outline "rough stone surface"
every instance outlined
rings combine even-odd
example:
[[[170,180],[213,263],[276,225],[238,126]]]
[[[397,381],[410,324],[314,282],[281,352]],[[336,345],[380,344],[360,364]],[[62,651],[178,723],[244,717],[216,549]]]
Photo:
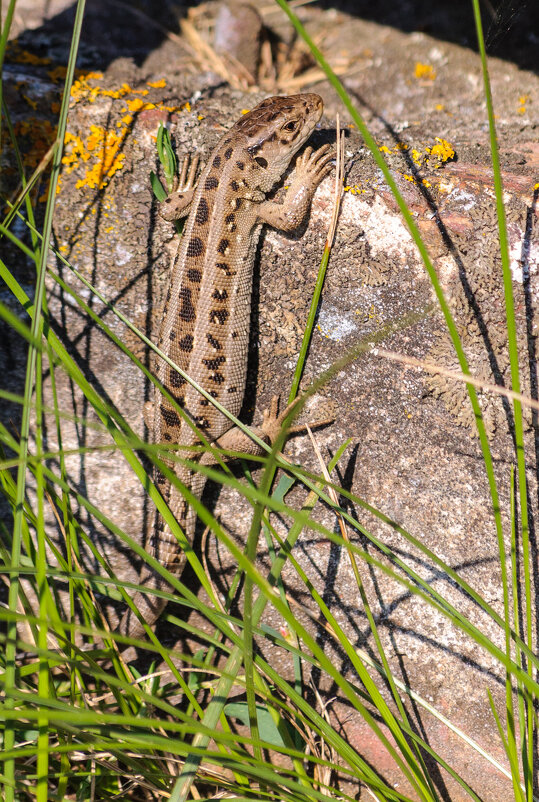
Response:
[[[345,83],[387,159],[394,177],[417,221],[451,304],[473,373],[490,381],[510,381],[505,347],[503,293],[484,102],[478,57],[469,50],[422,33],[406,33],[338,13],[310,8],[301,12],[312,36],[322,36],[324,52],[353,66]],[[143,48],[143,23],[133,16],[135,54],[123,40],[118,59],[98,57],[98,16],[89,18],[81,59],[84,73],[102,68],[104,77],[88,81],[71,111],[68,128],[89,153],[91,125],[124,132],[122,165],[96,188],[87,181],[93,162],[73,159],[74,170],[65,169],[56,210],[55,246],[101,294],[155,340],[174,241],[172,228],[157,218],[148,172],[156,168],[155,137],[159,121],[168,119],[178,153],[195,148],[205,159],[223,130],[268,92],[229,90],[215,74],[188,72],[189,48],[168,38]],[[352,439],[334,479],[420,540],[462,576],[501,614],[502,602],[496,535],[478,441],[470,437],[473,418],[462,384],[383,360],[367,350],[344,367],[315,397],[309,417],[321,417],[328,404],[335,410],[335,424],[316,434],[324,455],[333,454],[346,438]],[[387,348],[455,368],[456,363],[422,263],[384,180],[355,128],[347,132],[346,191],[303,386],[363,340],[373,339],[386,325],[397,329],[381,343]],[[392,668],[409,685],[504,763],[487,700],[486,686],[503,706],[502,668],[439,613],[378,570],[363,568],[363,578]],[[307,228],[292,238],[267,230],[260,245],[254,309],[250,381],[245,405],[246,417],[267,405],[272,394],[290,384],[331,211],[332,179],[326,179],[318,190]],[[525,391],[536,393],[536,327],[539,254],[537,207],[539,81],[535,75],[495,59],[490,64],[504,178],[510,254]],[[66,460],[69,483],[135,539],[144,540],[152,512],[139,483],[86,401],[77,395],[67,377],[57,370],[59,407],[68,416],[62,428],[63,447],[86,449]],[[93,386],[144,436],[142,408],[150,389],[148,380],[51,278],[48,283],[51,323]],[[311,530],[304,533],[294,554],[356,646],[371,651],[373,644],[348,560],[341,550]],[[348,505],[364,526],[503,648],[503,632],[401,534],[358,505]],[[418,711],[430,745],[465,777],[482,799],[495,802],[510,795],[510,784],[433,719]],[[485,393],[482,397],[508,533],[510,465],[515,461],[509,408]],[[331,708],[353,746],[383,774],[397,782],[400,775],[368,730],[341,700]],[[148,349],[58,261],[51,266],[146,366],[150,365]],[[81,511],[80,520],[120,579],[136,580],[137,560],[94,518]],[[225,529],[242,545],[249,527],[250,505],[230,489],[205,494]],[[36,117],[43,119],[58,88],[44,67],[18,67],[6,72],[8,100],[23,72],[29,98],[40,98]],[[289,568],[284,577],[298,617],[308,625],[345,675],[351,665],[304,611],[312,605]],[[21,390],[25,369],[20,341],[3,327],[0,370],[12,391]],[[236,567],[222,546],[207,543],[208,569],[217,588],[225,593]],[[310,88],[323,94],[327,111],[314,145],[333,140],[338,102],[332,89],[319,82]],[[296,437],[288,445],[287,456],[316,472],[317,462],[307,437]],[[284,676],[292,671],[287,655],[263,642],[260,650]],[[428,152],[437,138],[451,143],[458,160],[439,162]],[[534,430],[529,438],[530,502],[536,515]],[[446,775],[440,777],[440,792],[455,802],[466,797]],[[96,557],[82,549],[81,568],[92,573],[101,571]],[[337,532],[333,514],[319,506],[316,519]],[[30,265],[21,265],[19,276],[27,289],[33,280]],[[415,77],[417,63],[430,65],[436,76]],[[377,547],[356,536],[355,542],[380,559]],[[54,451],[58,444],[54,428],[48,429],[46,447]],[[173,645],[176,631],[162,622],[161,633]],[[300,506],[305,493],[296,488],[288,500]],[[268,550],[260,547],[259,565],[269,567]],[[273,612],[264,622],[278,629],[283,624]],[[46,27],[38,34],[43,52],[49,40]],[[321,684],[326,699],[335,695],[336,688]],[[28,116],[28,108],[19,105],[19,121]],[[131,90],[116,95],[125,82]],[[50,520],[50,533],[61,538]]]

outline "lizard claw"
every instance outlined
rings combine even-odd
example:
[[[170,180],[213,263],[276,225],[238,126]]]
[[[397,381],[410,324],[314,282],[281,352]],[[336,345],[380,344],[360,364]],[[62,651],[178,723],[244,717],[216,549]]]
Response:
[[[195,192],[197,184],[196,175],[199,164],[199,157],[197,153],[192,157],[187,153],[183,160],[179,176],[175,176],[172,191],[169,195],[160,205],[159,214],[166,220],[170,222],[180,219],[186,215],[188,211]]]
[[[183,160],[179,180],[177,186],[175,187],[176,191],[184,192],[196,188],[196,174],[199,162],[199,157],[197,153],[191,158],[190,154],[186,154]]]

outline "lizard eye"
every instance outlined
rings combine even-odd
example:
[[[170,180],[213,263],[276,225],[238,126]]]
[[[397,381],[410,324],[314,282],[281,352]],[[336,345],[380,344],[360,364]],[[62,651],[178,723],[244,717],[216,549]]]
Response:
[[[259,166],[263,168],[267,168],[268,164],[267,160],[265,158],[261,157],[256,157],[255,160],[259,165]]]
[[[291,121],[284,125],[283,128],[284,130],[293,131],[294,131],[297,125],[297,121]]]

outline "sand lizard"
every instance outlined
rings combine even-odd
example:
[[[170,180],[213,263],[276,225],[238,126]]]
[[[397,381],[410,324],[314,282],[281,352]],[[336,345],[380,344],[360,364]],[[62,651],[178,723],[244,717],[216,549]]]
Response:
[[[246,382],[253,266],[261,226],[265,223],[283,231],[295,230],[307,215],[316,187],[331,169],[332,155],[329,144],[315,151],[308,147],[296,161],[295,172],[282,204],[265,197],[283,177],[294,155],[308,139],[323,113],[322,99],[314,93],[268,98],[242,117],[221,139],[195,184],[198,158],[184,160],[177,190],[164,204],[163,216],[171,221],[189,214],[173,264],[159,339],[159,348],[236,417],[241,410]],[[175,370],[159,358],[156,375],[210,443],[218,447],[258,455],[261,448],[236,427]],[[153,406],[153,442],[191,446],[201,442],[166,398],[157,391]],[[189,541],[193,540],[197,515],[179,491],[156,469],[155,482]],[[185,558],[171,529],[159,517],[151,546],[152,554],[174,574],[181,572]],[[155,596],[138,592],[132,600],[148,624],[153,624],[167,602]],[[200,499],[206,479],[202,473],[190,471],[180,463],[169,460],[168,464],[193,495]],[[274,404],[260,428],[253,430],[267,442],[273,442],[281,423]],[[139,582],[148,589],[169,588],[166,582],[148,567],[143,568]],[[145,630],[131,611],[126,612],[121,629],[136,638]],[[216,462],[208,452],[199,459],[207,465]],[[192,454],[180,451],[180,456],[196,459]]]

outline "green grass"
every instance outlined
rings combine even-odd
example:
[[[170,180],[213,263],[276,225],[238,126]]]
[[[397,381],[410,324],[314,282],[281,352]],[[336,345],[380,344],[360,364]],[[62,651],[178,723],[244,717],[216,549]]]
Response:
[[[185,453],[166,454],[162,446],[146,444],[88,380],[48,324],[45,290],[46,273],[153,383],[156,379],[76,289],[80,282],[150,348],[152,343],[64,258],[64,278],[46,267],[55,195],[84,2],[79,2],[56,142],[51,152],[51,190],[42,226],[36,226],[30,191],[37,176],[25,174],[7,105],[3,104],[1,133],[18,155],[21,191],[0,225],[0,234],[35,263],[35,292],[31,299],[16,278],[15,266],[0,260],[0,275],[13,300],[0,306],[0,318],[29,344],[24,394],[2,393],[3,400],[21,407],[20,431],[0,426],[2,491],[13,509],[12,530],[2,529],[2,572],[9,581],[8,606],[0,609],[3,618],[0,715],[3,725],[1,781],[5,800],[203,799],[223,790],[236,799],[318,800],[351,799],[341,788],[353,788],[380,800],[440,800],[433,760],[460,785],[462,798],[480,799],[482,788],[473,789],[419,735],[409,718],[410,701],[461,739],[470,761],[505,772],[515,800],[533,800],[538,660],[532,632],[533,613],[522,407],[515,401],[516,473],[512,474],[511,531],[504,531],[491,451],[475,389],[467,384],[476,422],[497,533],[504,599],[502,615],[418,538],[350,492],[279,457],[280,441],[259,463],[262,470],[239,481],[222,460],[222,469],[201,467]],[[459,629],[506,672],[505,709],[492,708],[492,729],[506,753],[509,772],[392,672],[361,575],[372,567]],[[109,439],[103,450],[126,463],[176,535],[205,594],[199,598],[178,577],[172,576],[69,482],[61,429],[73,416],[59,409],[55,385],[60,372],[65,372],[96,416],[76,423],[96,428]],[[129,604],[135,585],[118,580],[74,513],[80,507],[168,579],[173,591],[160,594],[179,603],[186,613],[181,620],[166,612],[169,619],[201,645],[195,654],[184,655],[181,671],[167,648],[148,627],[146,647],[169,671],[140,676],[120,658],[121,648],[132,640],[106,629],[94,593],[106,593]],[[211,513],[186,493],[205,525],[237,564],[237,575],[224,602],[218,598],[199,555],[192,551],[145,469],[141,453],[179,483],[162,459],[174,457],[241,495],[253,507],[246,548],[243,552]],[[349,561],[370,631],[371,654],[359,649],[295,557],[294,547],[306,527],[338,545]],[[362,524],[331,496],[329,488],[398,533],[432,570],[445,573],[457,587],[469,595],[503,637],[503,649]],[[393,193],[424,262],[464,374],[469,370],[458,332],[426,247],[374,140],[343,87],[284,0],[276,0],[309,47],[350,114]],[[304,669],[314,666],[390,755],[402,779],[395,787],[351,745],[303,680]],[[495,182],[513,390],[520,391],[515,320],[496,133],[478,5],[474,2]],[[285,567],[294,574],[326,632],[351,666],[345,677],[289,603],[280,577]],[[375,341],[416,322],[411,316],[385,327],[357,346],[316,380],[301,400],[346,367]],[[274,645],[295,669],[293,681],[285,678],[254,646],[264,641]],[[322,264],[291,396],[297,392],[328,258]],[[350,534],[338,535],[318,522],[314,509],[321,502],[340,513]],[[44,519],[47,506],[54,507],[66,541],[65,559],[50,541]],[[82,547],[92,549],[102,569],[98,578],[81,572],[78,556]],[[262,537],[270,544],[271,570],[264,575],[253,560]],[[43,451],[43,419],[55,428],[60,448],[55,454]],[[287,634],[264,625],[262,616],[270,606],[286,624]],[[287,502],[287,493],[295,482],[305,490],[299,509]],[[54,588],[60,578],[69,586],[67,609],[60,607]],[[278,513],[289,523],[285,539],[275,530],[271,513]],[[23,219],[28,227],[30,245],[18,239],[15,223]],[[0,42],[2,63],[13,7],[11,2]],[[350,443],[344,442],[326,468],[331,475]],[[195,610],[206,623],[202,630],[182,619]],[[241,581],[244,589],[242,616],[232,604]],[[52,405],[43,402],[43,379],[49,375]],[[31,609],[25,596],[30,583],[39,603]],[[229,699],[233,686],[245,689],[245,700]],[[371,552],[352,543],[361,536],[375,547]],[[28,642],[16,629],[20,621],[28,623]],[[74,618],[75,601],[83,608],[82,620]],[[517,575],[520,560],[525,572],[522,586]],[[29,475],[37,492],[27,493]]]

